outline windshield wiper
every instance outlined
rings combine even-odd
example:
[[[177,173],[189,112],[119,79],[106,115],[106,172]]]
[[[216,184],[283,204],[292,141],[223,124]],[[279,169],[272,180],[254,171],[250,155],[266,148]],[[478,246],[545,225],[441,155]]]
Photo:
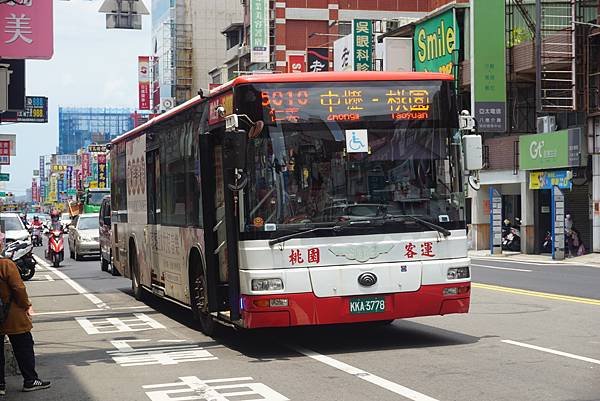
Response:
[[[451,235],[451,232],[443,227],[412,215],[389,215],[384,217],[386,219],[407,218],[428,228],[438,231],[446,237]]]
[[[321,231],[340,232],[345,228],[350,226],[359,225],[370,224],[370,220],[363,221],[349,221],[338,225],[326,227],[316,227],[309,229],[301,231],[296,232],[273,239],[269,240],[268,244],[270,246],[287,241],[287,240],[295,238],[301,236],[305,234]]]

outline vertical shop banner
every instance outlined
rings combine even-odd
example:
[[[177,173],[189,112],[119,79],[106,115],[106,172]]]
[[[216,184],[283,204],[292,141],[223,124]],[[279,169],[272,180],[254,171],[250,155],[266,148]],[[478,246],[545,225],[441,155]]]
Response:
[[[289,55],[288,58],[288,72],[291,73],[298,73],[305,72],[306,70],[306,66],[305,59],[304,55]]]
[[[10,165],[11,143],[11,142],[7,140],[3,140],[1,141],[0,142],[0,165]]]
[[[44,156],[40,156],[39,163],[39,168],[40,182],[46,181],[45,180],[45,161]]]
[[[472,39],[471,56],[472,110],[476,119],[479,132],[506,132],[507,127],[506,114],[506,58],[505,35],[505,0],[471,0],[471,35]]]
[[[98,184],[98,188],[105,188],[107,187],[107,183],[106,154],[98,154],[97,158],[98,172],[97,178]]]
[[[373,28],[373,24],[371,20],[354,19],[353,24],[353,33],[354,55],[354,71],[371,71],[373,63],[372,38]]]
[[[33,179],[31,188],[32,200],[33,203],[38,203],[39,201],[39,196],[37,180]]]
[[[0,3],[0,19],[2,26],[0,33],[0,54],[3,58],[12,59],[52,59],[53,51],[53,1],[47,0],[29,0],[19,4],[13,1]]]
[[[150,56],[138,56],[138,77],[139,99],[139,103],[138,108],[141,110],[150,110],[151,106],[150,95]]]
[[[566,252],[565,245],[565,204],[563,192],[556,186],[554,186],[551,191],[552,222],[552,258],[555,260],[564,260]]]
[[[354,38],[352,34],[349,34],[335,41],[333,47],[334,71],[354,71]]]
[[[320,72],[329,71],[329,50],[326,46],[325,48],[307,48],[307,67],[309,72]]]
[[[269,27],[269,0],[250,0],[250,39],[251,63],[266,63],[270,61],[270,56],[269,52],[270,48]]]
[[[449,74],[454,74],[459,45],[459,41],[458,26],[456,21],[454,8],[443,13],[420,24],[416,25],[413,42],[414,46],[414,50],[415,70],[425,72],[437,72]]]
[[[83,153],[81,156],[82,179],[83,180],[90,176],[90,154],[88,153]]]
[[[72,188],[73,174],[73,166],[69,165],[67,166],[66,175],[66,180],[65,178],[66,184],[66,188],[67,190],[71,188]]]
[[[39,203],[42,204],[45,202],[46,196],[46,187],[44,183],[42,182],[40,182],[39,189]]]
[[[64,184],[64,175],[63,173],[59,173],[58,175],[57,173],[56,183],[57,187],[56,192],[56,200],[60,202],[63,198],[64,192],[65,191]]]

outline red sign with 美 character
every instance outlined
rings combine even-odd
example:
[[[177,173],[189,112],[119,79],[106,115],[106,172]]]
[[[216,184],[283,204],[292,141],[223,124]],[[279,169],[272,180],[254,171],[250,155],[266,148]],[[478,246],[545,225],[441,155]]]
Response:
[[[50,59],[53,54],[53,1],[47,0],[26,0],[24,1],[11,1],[0,3],[0,19],[2,26],[0,33],[0,54],[2,58],[13,59]]]

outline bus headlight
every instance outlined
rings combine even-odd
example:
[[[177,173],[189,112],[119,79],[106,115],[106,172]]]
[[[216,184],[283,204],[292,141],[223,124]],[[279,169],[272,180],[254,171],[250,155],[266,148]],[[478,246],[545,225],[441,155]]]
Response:
[[[283,290],[284,286],[283,285],[283,281],[279,278],[272,278],[268,279],[252,279],[251,286],[253,291],[272,291]]]
[[[447,272],[447,279],[453,280],[454,279],[461,279],[470,278],[470,273],[468,265],[467,267],[461,267],[449,268]]]

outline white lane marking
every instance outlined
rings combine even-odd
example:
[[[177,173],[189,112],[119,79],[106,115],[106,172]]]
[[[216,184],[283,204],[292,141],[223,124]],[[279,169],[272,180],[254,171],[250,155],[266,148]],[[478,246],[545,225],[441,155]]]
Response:
[[[75,319],[87,333],[91,335],[96,334],[114,333],[140,331],[155,329],[163,329],[167,328],[155,320],[144,314],[140,313],[134,313],[132,318],[116,318],[110,317],[106,318],[94,317],[87,318],[77,317]]]
[[[38,264],[39,264],[51,272],[55,274],[69,285],[76,291],[88,299],[100,309],[110,309],[110,307],[96,296],[90,293],[84,288],[70,278],[64,273],[52,267],[39,257],[34,256]]]
[[[38,315],[50,315],[73,314],[81,313],[96,312],[101,312],[97,309],[83,309],[79,310],[72,310],[56,311],[35,313],[36,317]],[[150,307],[146,306],[132,306],[130,307],[122,307],[112,308],[112,310],[122,310],[143,309],[150,309]]]
[[[502,340],[502,342],[518,346],[532,349],[548,353],[566,357],[596,364],[600,365],[600,360],[595,359],[565,352],[555,350],[548,348],[541,347],[529,344],[519,342],[510,340]]]
[[[507,270],[511,271],[528,272],[532,272],[532,270],[524,269],[512,268],[495,266],[485,265],[480,264],[476,263],[471,263],[471,266],[478,267],[486,268],[490,269]]]
[[[389,391],[414,401],[439,401],[433,398],[401,385],[375,375],[332,358],[301,347],[291,346],[287,346],[290,348],[301,354],[361,379],[376,385]]]
[[[54,278],[49,275],[45,274],[37,274],[30,280],[33,282],[51,282],[55,281]]]

